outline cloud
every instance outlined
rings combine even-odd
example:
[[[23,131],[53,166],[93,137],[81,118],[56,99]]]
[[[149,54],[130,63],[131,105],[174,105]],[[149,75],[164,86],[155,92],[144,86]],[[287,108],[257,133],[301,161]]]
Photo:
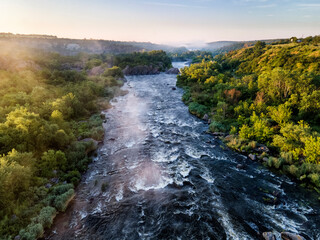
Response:
[[[251,8],[270,8],[275,7],[278,5],[276,4],[268,4],[266,5],[262,5],[254,6]]]
[[[199,6],[189,5],[176,3],[172,3],[156,2],[144,2],[144,4],[148,5],[159,6],[170,7],[187,8],[203,8],[205,7]]]
[[[297,4],[297,6],[301,7],[305,7],[309,8],[310,7],[311,8],[316,7],[320,7],[320,2],[319,4],[315,3],[308,3],[310,4],[306,3],[304,4]]]

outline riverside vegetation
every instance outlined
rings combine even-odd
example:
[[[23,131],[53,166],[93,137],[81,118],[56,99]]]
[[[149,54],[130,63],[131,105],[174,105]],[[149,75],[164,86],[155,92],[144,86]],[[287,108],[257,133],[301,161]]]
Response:
[[[123,54],[115,56],[113,60],[114,64],[120,67],[125,75],[145,75],[158,74],[172,68],[171,60],[164,51],[160,50],[155,50],[148,52],[137,52],[129,54]]]
[[[253,46],[230,52],[224,55],[217,55],[212,62],[204,60],[200,63],[185,67],[178,78],[177,85],[186,89],[182,99],[189,107],[189,111],[199,117],[209,119],[211,132],[230,133],[224,140],[229,147],[241,152],[246,152],[254,160],[260,159],[267,166],[288,175],[298,181],[303,185],[313,189],[320,193],[320,76],[320,36],[298,40],[294,38],[269,45],[259,41]]]
[[[161,51],[155,51],[148,53],[135,53],[124,57],[103,54],[97,55],[79,54],[75,56],[65,56],[55,53],[35,51],[28,49],[8,49],[4,48],[0,55],[0,225],[0,239],[7,239],[35,239],[42,236],[45,228],[50,227],[56,214],[65,210],[69,202],[74,197],[74,187],[79,183],[82,173],[85,172],[91,160],[89,153],[97,147],[97,141],[103,140],[104,130],[102,126],[105,117],[99,114],[99,110],[109,108],[108,100],[119,94],[126,94],[120,90],[123,76],[122,69],[111,63],[115,62],[121,66],[126,67],[126,58],[139,63],[146,58],[160,67],[170,64],[161,60],[171,60]]]

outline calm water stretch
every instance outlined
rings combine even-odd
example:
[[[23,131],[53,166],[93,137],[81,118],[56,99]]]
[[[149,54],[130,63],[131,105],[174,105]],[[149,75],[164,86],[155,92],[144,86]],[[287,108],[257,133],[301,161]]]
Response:
[[[126,95],[112,100],[113,108],[105,112],[107,121],[104,125],[105,131],[105,141],[77,190],[77,195],[66,213],[59,215],[47,239],[120,239],[186,239],[261,239],[261,232],[272,231],[278,235],[283,230],[299,233],[309,239],[320,239],[320,205],[315,195],[299,187],[286,177],[274,174],[257,163],[229,150],[218,140],[206,133],[208,125],[190,114],[181,100],[183,89],[173,90],[176,80],[176,75],[160,74],[160,75],[128,77],[123,89],[130,92]],[[246,166],[242,171],[236,167],[240,163]],[[102,191],[100,186],[106,182],[106,191]],[[176,67],[182,67],[184,63],[175,63]],[[273,203],[270,199],[277,197],[277,201]]]

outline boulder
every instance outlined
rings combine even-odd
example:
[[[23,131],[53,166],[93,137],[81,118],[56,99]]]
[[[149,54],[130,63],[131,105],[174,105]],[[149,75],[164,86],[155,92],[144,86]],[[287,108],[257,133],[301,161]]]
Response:
[[[223,132],[214,132],[210,134],[212,134],[212,135],[217,137],[220,136],[224,136],[227,134]]]
[[[52,178],[51,177],[50,182],[54,184],[58,184],[59,182],[59,178]]]
[[[249,154],[248,156],[252,161],[256,161],[257,159],[256,155],[252,154]]]
[[[257,148],[254,149],[254,151],[262,153],[263,152],[269,153],[268,152],[270,151],[267,146],[266,146],[262,144],[258,144]]]
[[[172,68],[168,70],[165,72],[168,74],[179,74],[180,72],[181,71],[177,68]]]
[[[305,240],[305,238],[299,235],[293,233],[287,232],[282,232],[281,234],[281,238],[284,240]]]
[[[209,117],[208,114],[205,114],[202,119],[206,121],[208,121]]]
[[[271,232],[264,232],[262,235],[265,240],[276,240],[276,236]]]
[[[176,87],[172,87],[172,90],[176,90]]]
[[[210,118],[208,121],[209,126],[211,124],[212,120]]]

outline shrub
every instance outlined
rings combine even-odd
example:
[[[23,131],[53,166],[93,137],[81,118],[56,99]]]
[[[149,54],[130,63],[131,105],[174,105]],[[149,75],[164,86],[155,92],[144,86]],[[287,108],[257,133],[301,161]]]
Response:
[[[73,184],[73,185],[77,185],[79,182],[81,178],[81,175],[79,171],[75,170],[73,171],[71,171],[63,177],[63,181],[64,180]]]
[[[312,136],[308,138],[307,139],[305,143],[305,148],[303,152],[304,156],[306,157],[306,161],[310,163],[315,163],[320,164],[320,137],[313,138]]]
[[[253,131],[254,139],[260,142],[265,142],[269,140],[273,134],[272,130],[269,126],[268,128],[268,123],[266,120],[262,119],[262,117],[261,115],[259,119],[255,114],[250,118],[253,118],[253,127],[252,125]]]
[[[228,143],[227,144],[228,147],[235,149],[239,149],[242,145],[245,140],[241,139],[237,137],[232,137]]]
[[[252,141],[248,143],[248,145],[251,149],[255,149],[257,146],[257,142],[256,141]]]
[[[107,187],[107,183],[103,183],[101,186],[101,191],[104,192],[105,192]]]
[[[238,130],[235,126],[231,126],[230,134],[235,134],[239,131]]]
[[[70,189],[70,190],[56,197],[53,203],[54,207],[59,211],[65,211],[66,208],[69,200],[70,200],[71,196],[72,198],[74,194],[74,190],[72,189]]]
[[[309,174],[308,177],[310,179],[311,183],[315,185],[316,187],[320,187],[320,178],[319,174],[315,173],[311,174]]]
[[[56,209],[52,207],[48,206],[46,207],[45,207],[40,211],[39,216],[35,218],[35,220],[36,222],[41,224],[44,228],[49,227],[52,225],[53,219],[56,213]]]
[[[51,192],[51,194],[56,196],[59,195],[60,195],[70,190],[71,188],[72,190],[74,186],[71,184],[61,184],[63,185],[59,185],[54,187],[53,188]]]
[[[190,90],[186,89],[182,97],[182,101],[186,103],[188,103],[190,101],[191,95]]]
[[[119,67],[115,66],[111,67],[113,68],[106,69],[104,73],[103,72],[103,76],[107,76],[106,77],[110,76],[119,78],[123,78],[124,76],[122,71]]]
[[[44,152],[43,156],[42,156],[40,161],[38,163],[40,170],[42,176],[49,177],[54,177],[53,170],[58,169],[66,170],[65,169],[67,164],[67,160],[65,156],[64,152],[60,151],[61,150],[56,151],[52,150],[48,150],[47,152]]]
[[[290,109],[284,104],[283,104],[276,107],[269,106],[267,109],[268,109],[270,117],[276,122],[280,125],[282,125],[289,121],[291,117],[292,113],[291,109]]]
[[[93,138],[94,139],[98,141],[99,141],[103,140],[104,134],[104,128],[101,126],[97,126],[99,127],[92,128],[87,137]]]
[[[282,159],[285,164],[292,165],[293,163],[293,154],[290,152],[281,152],[280,154],[280,158]]]
[[[193,102],[189,104],[189,109],[190,113],[191,113],[197,116],[198,117],[202,118],[208,111],[208,108],[205,106],[195,102]]]
[[[272,164],[276,169],[278,169],[282,166],[283,162],[281,158],[278,158],[272,157],[271,156]]]
[[[90,146],[91,142],[76,142],[72,144],[71,145],[67,151],[66,154],[68,165],[68,170],[72,170],[76,169],[80,171],[81,172],[86,169],[87,166],[86,161],[81,161],[87,157],[86,154],[86,149]]]
[[[298,167],[297,167],[294,165],[290,165],[288,169],[289,174],[297,178],[299,177],[299,171]]]
[[[245,139],[251,139],[254,135],[251,128],[248,125],[244,124],[240,129],[239,134],[240,138]]]
[[[221,123],[220,122],[212,121],[209,127],[210,131],[213,132],[224,132],[226,131],[226,127]]]
[[[308,163],[304,163],[300,166],[299,170],[300,168],[300,175],[307,175],[311,173],[314,173],[315,167],[314,169],[315,165],[313,164]]]
[[[34,240],[42,236],[43,232],[43,226],[39,223],[32,223],[28,225],[27,228],[20,231],[19,234],[21,238],[21,240]]]

